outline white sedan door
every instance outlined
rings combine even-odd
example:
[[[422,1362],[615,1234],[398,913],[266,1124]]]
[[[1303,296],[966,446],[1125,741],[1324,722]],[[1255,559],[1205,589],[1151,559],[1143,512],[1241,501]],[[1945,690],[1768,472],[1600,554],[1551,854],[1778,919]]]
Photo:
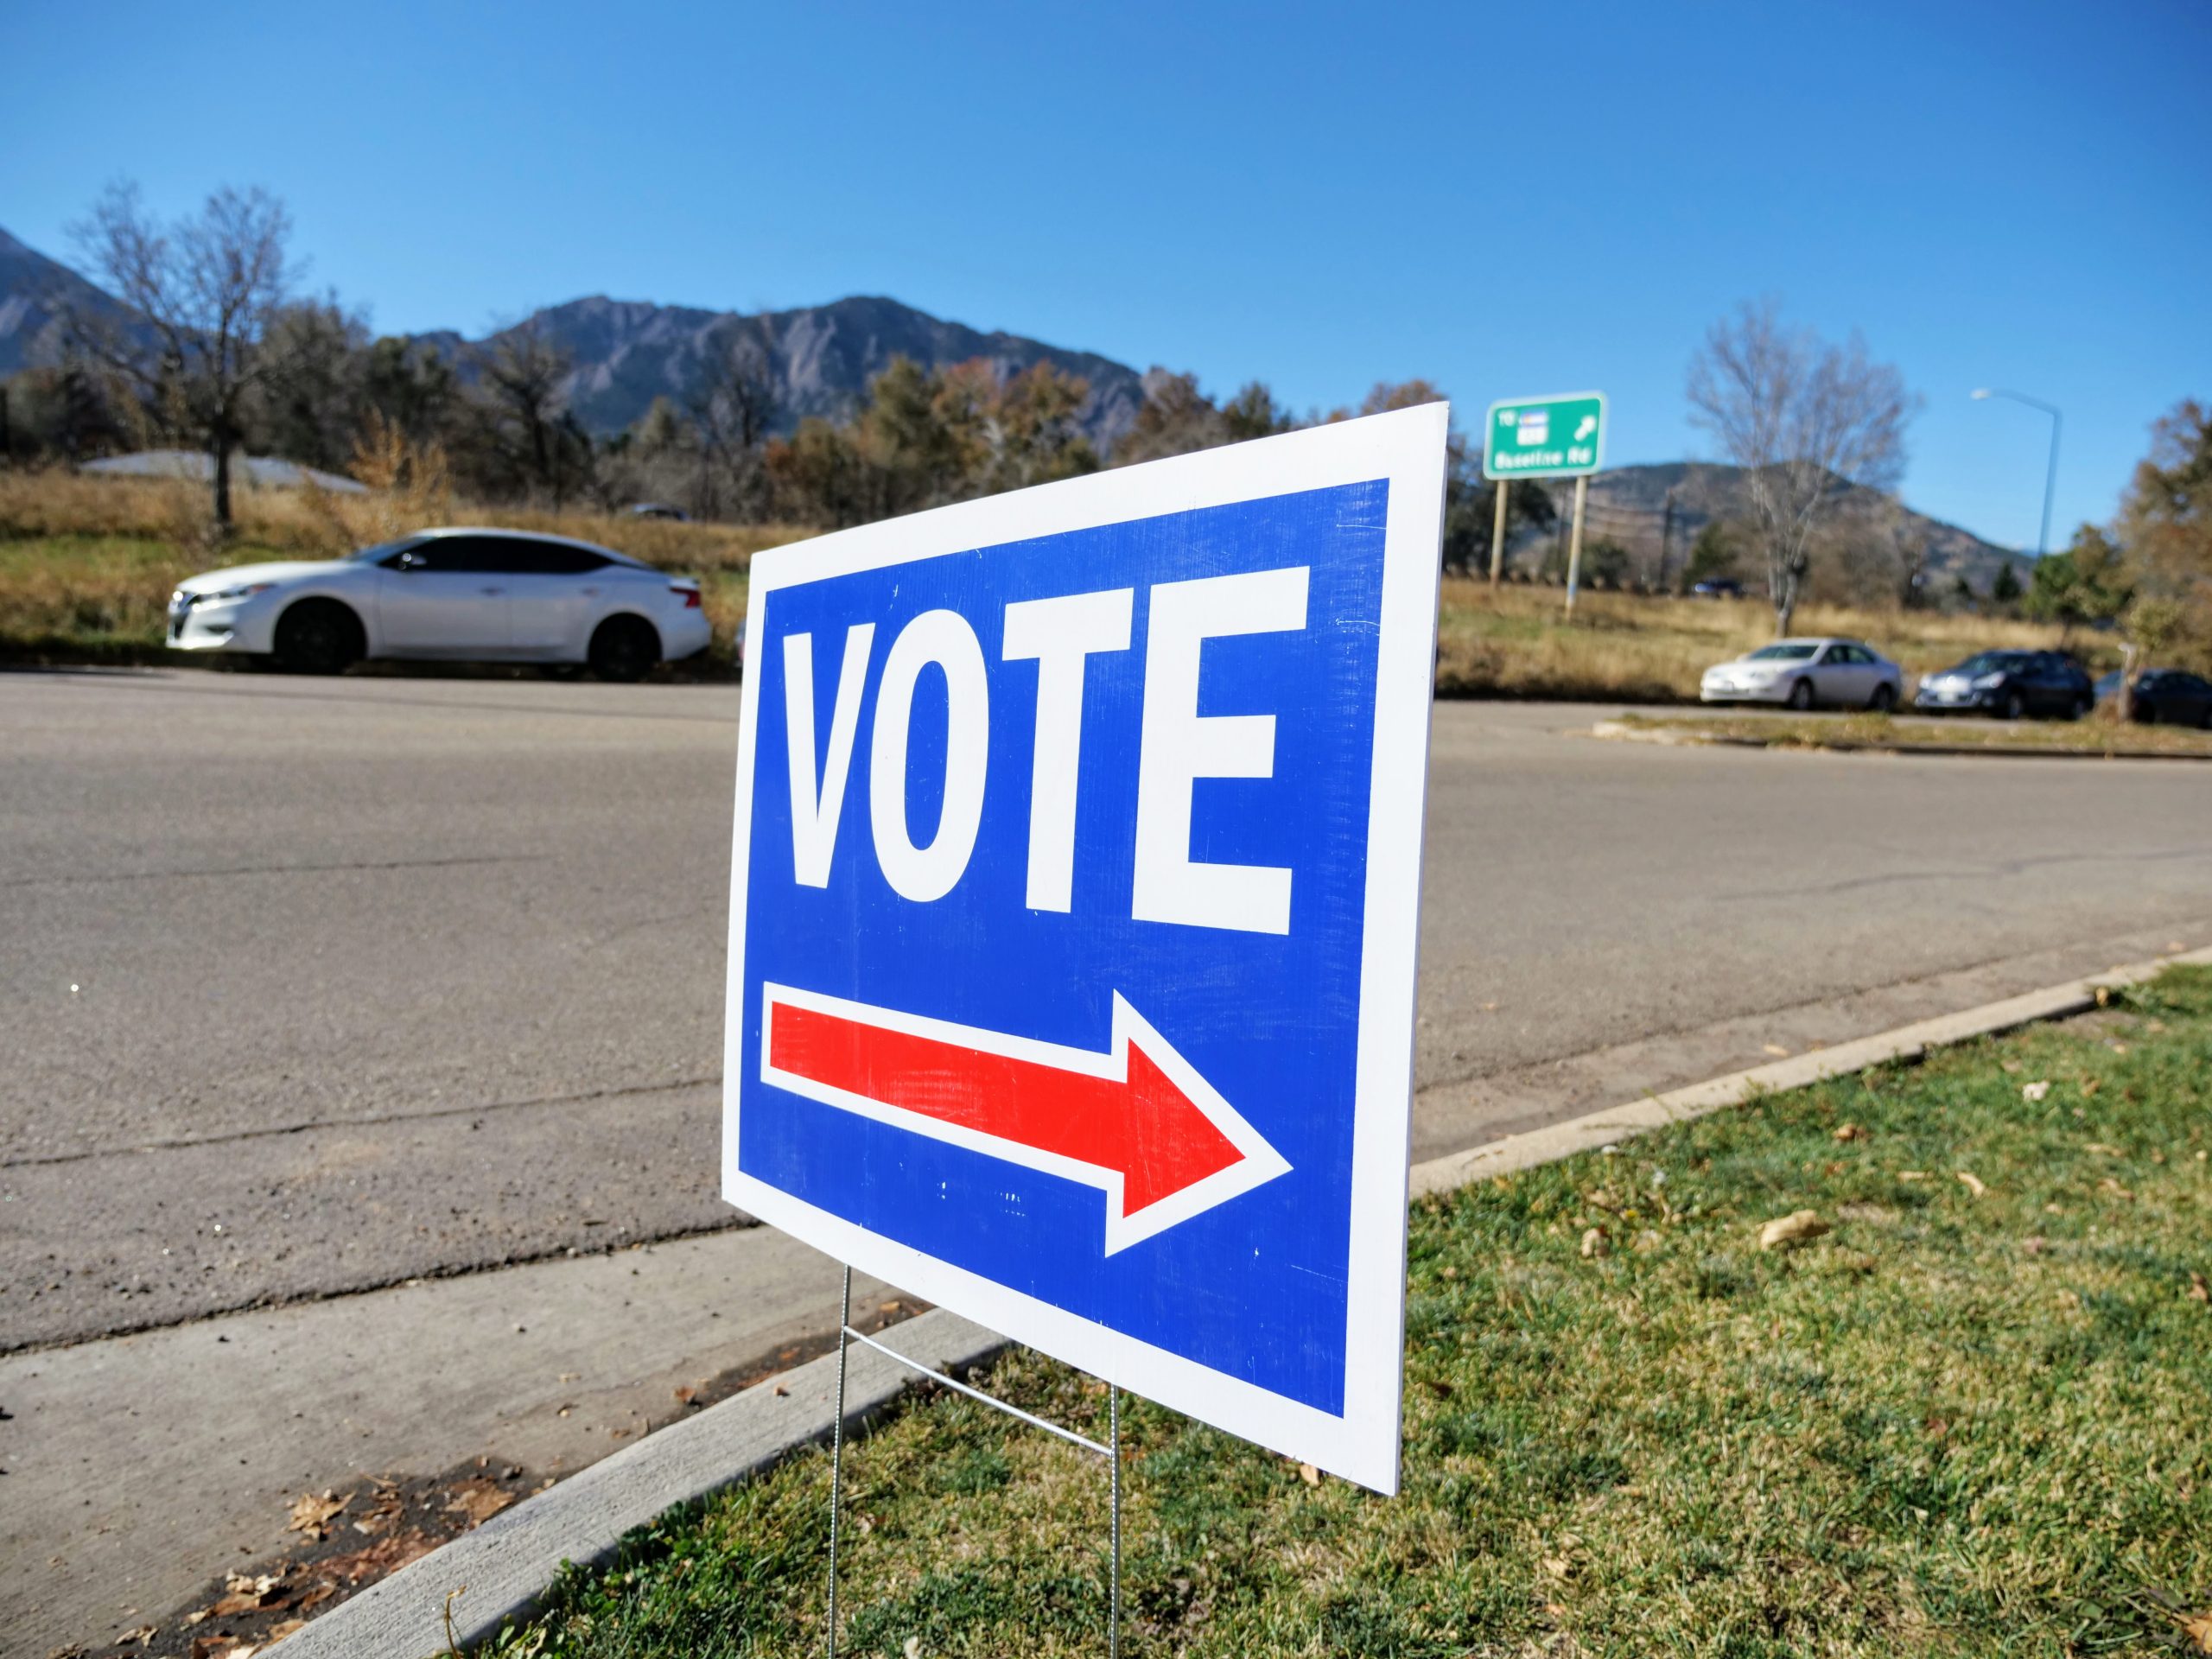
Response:
[[[607,561],[604,556],[563,543],[516,537],[508,542],[512,566],[508,580],[510,639],[514,654],[533,658],[580,658],[586,646],[588,625],[601,606]]]
[[[510,652],[508,578],[501,569],[497,538],[458,536],[436,537],[410,545],[382,562],[377,594],[383,648],[391,654],[435,657],[504,657]]]

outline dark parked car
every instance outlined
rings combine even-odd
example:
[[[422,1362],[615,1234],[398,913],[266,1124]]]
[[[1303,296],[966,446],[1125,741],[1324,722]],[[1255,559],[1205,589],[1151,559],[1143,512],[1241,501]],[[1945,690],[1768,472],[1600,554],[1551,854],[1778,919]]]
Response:
[[[1927,712],[1986,712],[2010,720],[2037,713],[2079,719],[2094,708],[2095,691],[2088,675],[2069,658],[2055,652],[1996,651],[1980,652],[1949,669],[1923,677],[1914,697],[1915,709]]]
[[[2196,674],[2178,670],[2147,669],[2138,677],[2131,715],[2137,722],[2212,728],[2212,683]],[[2116,696],[2120,676],[2116,671],[2096,682],[2095,691],[2100,702]]]

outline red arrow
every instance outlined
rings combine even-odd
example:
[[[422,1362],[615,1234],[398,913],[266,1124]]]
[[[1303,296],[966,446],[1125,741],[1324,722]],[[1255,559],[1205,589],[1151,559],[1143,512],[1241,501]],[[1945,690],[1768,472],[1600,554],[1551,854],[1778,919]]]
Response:
[[[763,1082],[1008,1161],[1097,1185],[1107,1192],[1106,1246],[1109,1255],[1222,1203],[1287,1170],[1287,1164],[1123,998],[1115,995],[1112,1042],[1105,1053],[1040,1042],[769,984],[764,990]]]

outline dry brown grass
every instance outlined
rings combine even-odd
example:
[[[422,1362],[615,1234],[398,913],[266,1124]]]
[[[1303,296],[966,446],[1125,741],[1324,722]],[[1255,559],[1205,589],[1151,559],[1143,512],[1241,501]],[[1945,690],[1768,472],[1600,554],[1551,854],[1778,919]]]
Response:
[[[1701,671],[1768,640],[1772,635],[1771,613],[1761,601],[1674,599],[1616,593],[1586,593],[1579,597],[1573,623],[1564,620],[1562,594],[1554,588],[1509,584],[1493,591],[1484,582],[1448,577],[1443,584],[1437,682],[1443,695],[1668,701],[1695,700]],[[1870,612],[1828,604],[1801,607],[1794,628],[1800,634],[1838,634],[1864,639],[1915,675],[1941,668],[1980,648],[2050,648],[2061,643],[2056,627],[2007,619],[1928,612]]]
[[[2212,760],[2212,732],[2168,726],[2124,725],[2111,717],[2108,703],[2095,717],[2075,721],[2002,721],[1965,715],[1931,719],[1863,713],[1802,718],[1771,715],[1650,716],[1629,715],[1598,722],[1599,736],[1675,743],[1715,743],[1786,749],[1824,749],[1842,752],[1908,753],[1917,750],[2075,754],[2106,758],[2184,756]]]
[[[382,486],[365,497],[248,488],[237,493],[237,526],[227,543],[213,534],[205,488],[180,480],[111,479],[58,471],[0,472],[0,648],[56,656],[158,655],[165,598],[178,579],[211,567],[275,557],[327,556],[434,524],[480,524],[563,534],[601,543],[673,572],[699,575],[715,634],[713,660],[727,664],[743,611],[749,562],[757,550],[810,534],[804,527],[676,523],[588,512],[491,507],[450,500],[435,460],[365,442],[356,469]],[[1771,620],[1760,602],[1672,600],[1596,591],[1582,595],[1573,626],[1564,623],[1558,589],[1449,578],[1444,584],[1437,683],[1444,695],[1646,701],[1694,700],[1700,671],[1767,639]],[[1799,615],[1799,631],[1862,637],[1916,673],[1944,665],[1980,647],[2056,645],[2056,629],[2002,619],[1808,606]]]
[[[161,657],[166,599],[180,580],[213,568],[286,557],[327,557],[434,524],[467,524],[538,531],[590,540],[672,572],[699,576],[715,639],[709,662],[727,664],[743,613],[747,569],[755,551],[810,534],[804,527],[683,523],[588,512],[488,507],[450,499],[441,468],[423,457],[382,454],[366,444],[356,462],[381,487],[363,497],[308,491],[239,489],[233,499],[237,522],[228,540],[215,534],[205,487],[181,480],[108,478],[60,471],[0,472],[0,652],[54,660],[150,660]]]
[[[453,501],[441,487],[412,487],[405,480],[362,499],[311,491],[240,489],[234,497],[235,524],[231,545],[304,556],[333,556],[373,540],[385,539],[434,524],[455,523],[538,531],[590,540],[664,569],[691,574],[746,569],[754,551],[812,533],[801,526],[721,524],[637,518],[587,510],[555,512]],[[206,487],[183,480],[111,478],[54,470],[0,471],[0,540],[92,537],[138,538],[204,552],[223,549],[213,530]]]

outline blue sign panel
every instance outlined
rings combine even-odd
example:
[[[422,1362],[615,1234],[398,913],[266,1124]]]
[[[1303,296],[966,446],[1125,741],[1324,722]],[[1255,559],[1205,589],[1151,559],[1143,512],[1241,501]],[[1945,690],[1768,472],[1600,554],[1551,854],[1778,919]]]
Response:
[[[747,632],[731,954],[724,1186],[728,1198],[884,1279],[1208,1421],[1388,1491],[1395,1484],[1414,925],[1444,447],[1444,411],[1437,405],[969,504],[763,554],[755,563]]]

